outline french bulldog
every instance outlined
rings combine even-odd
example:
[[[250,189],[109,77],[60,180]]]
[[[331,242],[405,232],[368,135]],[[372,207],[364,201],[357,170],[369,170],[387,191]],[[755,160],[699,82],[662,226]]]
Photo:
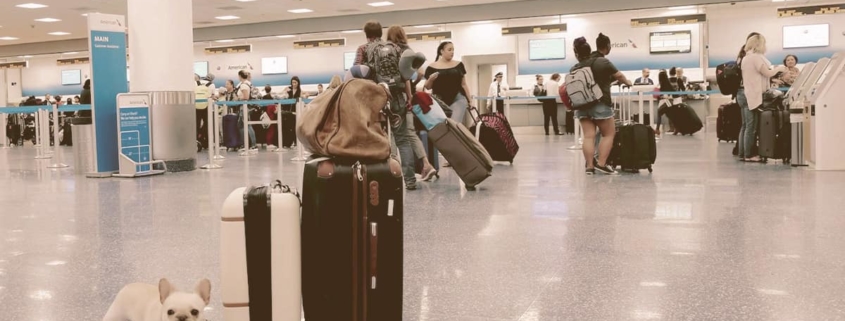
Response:
[[[211,283],[207,278],[198,282],[193,293],[179,292],[173,287],[167,279],[161,279],[157,287],[150,284],[135,283],[125,286],[118,294],[102,321],[205,321],[203,314],[205,307],[210,303]]]

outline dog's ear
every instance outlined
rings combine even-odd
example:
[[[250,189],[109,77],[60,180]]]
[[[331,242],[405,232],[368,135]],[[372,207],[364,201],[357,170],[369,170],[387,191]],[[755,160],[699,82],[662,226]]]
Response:
[[[171,284],[166,278],[162,278],[159,282],[159,286],[160,302],[163,304],[168,297],[169,297],[172,292],[175,292],[175,289]]]
[[[195,292],[202,298],[207,306],[210,302],[211,286],[211,282],[207,279],[201,279],[197,284],[195,288]]]

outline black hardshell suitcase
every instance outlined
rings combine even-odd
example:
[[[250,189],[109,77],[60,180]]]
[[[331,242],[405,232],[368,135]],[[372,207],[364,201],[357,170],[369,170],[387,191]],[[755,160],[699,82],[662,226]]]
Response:
[[[737,103],[734,102],[722,105],[718,108],[717,126],[717,135],[718,141],[734,142],[738,140],[742,124],[742,119],[740,106]]]
[[[675,129],[683,135],[692,135],[699,131],[703,128],[703,124],[696,111],[686,104],[682,103],[680,104],[666,108],[666,114],[669,119],[674,125]]]
[[[765,110],[760,113],[759,134],[759,145],[758,149],[760,157],[764,159],[779,159],[784,161],[784,163],[789,163],[791,158],[791,130],[790,115],[788,111],[780,110]]]
[[[315,158],[306,163],[303,180],[302,239],[302,290],[305,321],[385,321],[402,320],[403,286],[403,185],[401,166],[396,160],[369,162],[321,158]]]
[[[637,172],[643,169],[648,169],[649,173],[653,171],[652,165],[655,163],[657,154],[656,145],[656,140],[654,131],[650,126],[641,124],[621,124],[617,123],[616,132],[614,139],[614,144],[607,162],[612,166],[620,166],[622,171],[631,172]]]

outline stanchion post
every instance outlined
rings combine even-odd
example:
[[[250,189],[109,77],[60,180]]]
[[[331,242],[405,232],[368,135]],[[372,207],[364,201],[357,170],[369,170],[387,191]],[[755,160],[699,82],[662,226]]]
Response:
[[[36,128],[35,132],[36,138],[36,150],[37,154],[35,159],[47,159],[52,158],[52,155],[49,155],[44,151],[45,145],[49,145],[49,137],[46,143],[44,141],[45,136],[43,132],[45,127],[45,126],[49,126],[49,121],[45,114],[46,110],[39,108],[36,112],[36,120],[35,124]]]
[[[208,142],[208,155],[209,163],[199,168],[204,169],[218,169],[222,168],[222,166],[214,162],[215,158],[214,159],[216,147],[214,136],[216,119],[216,104],[213,99],[214,98],[209,97],[207,111],[208,112],[206,125],[208,132],[207,140]]]
[[[293,158],[292,157],[292,161],[297,162],[302,162],[306,161],[306,159],[304,155],[304,149],[303,145],[299,142],[296,142],[297,146],[297,156]],[[296,112],[297,118],[300,114],[301,116],[301,111],[304,103],[303,102],[301,98],[300,98],[296,105]],[[295,141],[299,139],[295,137]]]
[[[506,118],[506,119],[510,120],[510,109],[511,111],[510,104],[510,98],[511,97],[507,96],[502,98],[505,100],[503,105],[505,110],[503,112]]]
[[[282,104],[282,100],[280,100],[275,110],[277,126],[277,134],[276,139],[277,137],[276,149],[272,152],[280,153],[284,151],[282,146],[283,138],[282,136],[283,132],[282,123],[283,125],[282,118],[281,108]]]
[[[218,104],[215,102],[212,106],[214,109],[214,136],[213,135],[214,141],[214,147],[215,155],[212,157],[216,160],[221,160],[226,158],[220,154],[221,137],[222,125],[222,117],[223,117],[220,113],[218,108]],[[228,111],[228,106],[226,108]]]
[[[0,142],[2,142],[3,147],[1,148],[6,149],[10,148],[10,144],[6,130],[7,123],[6,125],[8,114],[0,114]]]
[[[645,124],[644,119],[645,119],[644,110],[644,96],[642,91],[638,91],[639,105],[639,120],[640,124]]]
[[[250,138],[248,134],[248,130],[250,127],[248,113],[248,106],[245,102],[241,108],[242,117],[244,126],[243,131],[244,151],[238,155],[246,157],[251,155],[249,141]]]
[[[55,162],[47,167],[50,168],[59,169],[62,168],[68,168],[69,166],[63,163],[61,154],[59,150],[60,143],[59,130],[58,104],[54,104],[52,109],[52,113],[54,121],[53,132],[53,153],[55,156]]]

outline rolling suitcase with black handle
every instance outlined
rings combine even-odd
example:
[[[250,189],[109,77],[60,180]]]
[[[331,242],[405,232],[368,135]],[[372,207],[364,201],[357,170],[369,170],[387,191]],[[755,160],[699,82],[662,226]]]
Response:
[[[299,195],[293,190],[277,181],[271,185],[239,188],[232,192],[224,203],[221,215],[220,239],[221,269],[221,287],[224,321],[260,320],[277,321],[299,321],[301,317],[300,208]]]
[[[475,107],[470,107],[470,115],[472,115],[473,111],[477,114],[477,118],[473,117],[477,125],[470,128],[469,131],[476,134],[477,139],[484,147],[494,161],[510,162],[512,164],[515,157],[519,150],[519,146],[515,138],[511,127],[507,119],[502,114],[494,113],[478,115],[478,111]]]
[[[666,107],[666,114],[669,119],[674,125],[676,131],[684,135],[692,135],[703,129],[703,123],[695,111],[688,105],[684,103]]]
[[[359,321],[402,320],[403,296],[403,183],[401,165],[392,158],[387,161],[362,161],[320,158],[314,158],[306,163],[303,177],[302,244],[302,290],[305,319],[309,321]]]
[[[776,109],[774,110],[763,110],[760,115],[758,151],[760,156],[764,161],[768,159],[780,159],[786,164],[790,163],[791,155],[791,127],[789,111]]]
[[[732,142],[738,140],[742,124],[741,110],[738,104],[734,102],[722,105],[718,108],[717,127],[717,135],[718,141]]]
[[[493,161],[490,155],[484,147],[475,137],[472,133],[461,124],[447,118],[446,121],[436,126],[429,131],[429,135],[435,146],[449,163],[464,183],[468,189],[472,189],[479,184],[492,175]]]

